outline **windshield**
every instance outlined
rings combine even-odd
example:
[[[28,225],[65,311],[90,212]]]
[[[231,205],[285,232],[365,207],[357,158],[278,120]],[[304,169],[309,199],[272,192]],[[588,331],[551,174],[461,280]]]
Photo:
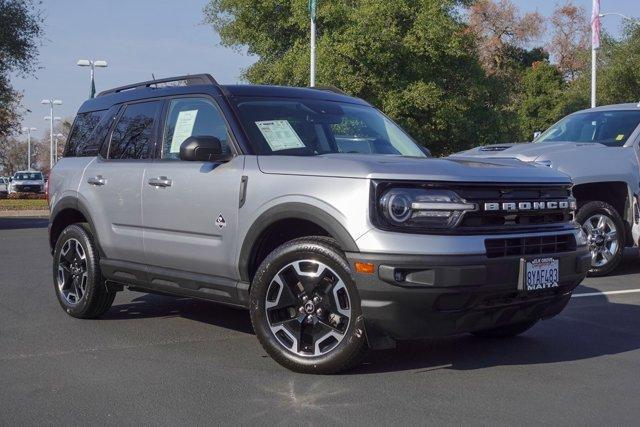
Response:
[[[535,142],[549,142],[566,141],[586,143],[598,143],[610,146],[620,147],[624,145],[631,134],[636,128],[640,122],[640,111],[601,111],[580,113],[567,116],[544,132]]]
[[[317,155],[331,153],[357,153],[427,157],[424,153],[410,137],[396,124],[372,107],[340,102],[298,99],[268,98],[239,98],[236,105],[242,123],[257,154],[272,155]]]
[[[39,171],[34,173],[16,173],[14,176],[14,180],[22,181],[27,180],[43,180],[42,175]]]

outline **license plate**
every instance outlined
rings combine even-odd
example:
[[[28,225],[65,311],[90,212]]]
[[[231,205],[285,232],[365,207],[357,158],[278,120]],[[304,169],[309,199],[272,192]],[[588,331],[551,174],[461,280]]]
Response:
[[[531,260],[521,260],[521,289],[527,292],[532,292],[558,287],[559,285],[559,261],[555,258],[539,258]]]

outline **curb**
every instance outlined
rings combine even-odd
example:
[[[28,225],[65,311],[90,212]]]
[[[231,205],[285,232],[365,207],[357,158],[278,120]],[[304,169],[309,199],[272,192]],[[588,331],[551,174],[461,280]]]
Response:
[[[0,218],[8,218],[25,217],[48,218],[50,213],[49,210],[7,210],[5,211],[0,211]]]

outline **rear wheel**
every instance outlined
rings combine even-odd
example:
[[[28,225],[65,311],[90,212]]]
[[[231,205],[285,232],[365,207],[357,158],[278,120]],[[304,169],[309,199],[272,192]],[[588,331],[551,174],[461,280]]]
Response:
[[[367,348],[364,333],[359,297],[347,263],[335,242],[322,237],[297,239],[284,244],[272,252],[259,267],[252,284],[250,310],[253,327],[260,342],[270,356],[283,366],[298,372],[325,374],[343,371],[359,363]]]
[[[102,278],[99,265],[99,256],[94,243],[93,238],[87,226],[78,224],[73,224],[64,229],[57,240],[54,252],[53,273],[55,291],[59,302],[63,309],[70,315],[77,318],[96,318],[105,313],[112,305],[116,292],[108,290]]]
[[[499,327],[483,330],[475,331],[471,334],[481,337],[486,338],[508,338],[516,336],[521,334],[525,332],[534,326],[538,321],[537,319]]]
[[[624,224],[622,219],[614,207],[604,202],[597,201],[587,203],[579,209],[576,219],[581,225],[587,236],[592,257],[591,262],[590,276],[603,276],[612,272],[620,263],[623,257],[624,248],[625,244],[624,239]]]

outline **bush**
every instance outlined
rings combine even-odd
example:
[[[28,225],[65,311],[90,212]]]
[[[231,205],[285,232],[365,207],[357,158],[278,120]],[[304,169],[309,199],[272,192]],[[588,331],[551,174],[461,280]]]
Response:
[[[0,200],[3,199],[7,199],[8,197],[8,192],[4,191],[0,191]]]

